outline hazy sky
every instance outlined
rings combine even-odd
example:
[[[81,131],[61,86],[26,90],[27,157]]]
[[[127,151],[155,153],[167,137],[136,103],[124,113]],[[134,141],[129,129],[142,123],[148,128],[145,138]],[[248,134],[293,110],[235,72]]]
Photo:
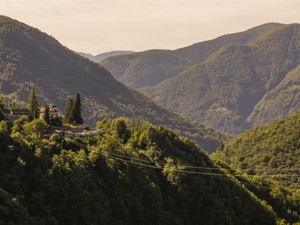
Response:
[[[114,50],[129,50],[140,51],[154,48],[167,49],[174,49],[182,47],[198,42],[215,38],[224,34],[242,31],[255,26],[270,22],[291,23],[300,23],[300,0],[0,0],[0,14],[8,16],[40,29],[54,37],[64,45],[73,50],[96,54]]]

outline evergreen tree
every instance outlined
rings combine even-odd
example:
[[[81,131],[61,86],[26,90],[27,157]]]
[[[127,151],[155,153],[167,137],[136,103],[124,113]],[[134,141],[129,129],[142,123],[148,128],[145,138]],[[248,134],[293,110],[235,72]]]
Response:
[[[2,97],[0,100],[0,121],[4,120],[5,119],[4,110],[4,104],[2,103],[3,99]]]
[[[83,120],[81,113],[81,104],[80,95],[81,94],[77,93],[75,99],[72,111],[72,115],[74,119],[73,122],[75,122],[77,124],[83,124],[84,121]]]
[[[73,108],[73,99],[71,98],[69,98],[67,102],[65,112],[64,123],[72,123],[74,119],[72,118],[74,118],[72,114]]]
[[[49,106],[47,105],[45,105],[45,111],[44,118],[43,118],[46,122],[48,125],[50,122],[50,117]]]
[[[28,97],[28,106],[30,113],[31,120],[32,119],[38,118],[38,112],[39,108],[36,94],[36,89],[35,85],[32,85],[32,88],[30,93]]]

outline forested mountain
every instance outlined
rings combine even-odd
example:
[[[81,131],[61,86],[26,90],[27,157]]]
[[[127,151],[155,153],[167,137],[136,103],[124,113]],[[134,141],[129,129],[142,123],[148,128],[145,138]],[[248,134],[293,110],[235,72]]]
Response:
[[[273,120],[277,118],[282,118],[300,108],[299,80],[300,75],[298,66],[300,61],[300,25],[296,24],[287,25],[271,23],[256,27],[240,33],[225,35],[213,40],[198,43],[188,47],[172,51],[166,50],[154,50],[122,56],[112,57],[100,63],[110,71],[115,78],[147,95],[156,102],[182,115],[222,131],[237,134],[244,130]]]
[[[114,56],[125,55],[130,54],[135,52],[132,51],[109,51],[111,52],[107,52],[96,55],[94,55],[87,53],[78,52],[78,54],[95,62],[98,63],[102,61],[107,58]]]
[[[277,180],[284,186],[297,190],[300,196],[300,115],[300,111],[297,112],[283,120],[277,120],[269,124],[257,127],[245,132],[239,136],[227,143],[224,148],[219,149],[214,155],[214,158],[222,160],[232,167],[245,171],[251,175],[259,175]]]
[[[0,206],[0,224],[32,225],[61,224],[67,225],[116,224],[144,225],[167,224],[187,225],[204,224],[211,225],[222,224],[226,225],[237,224],[275,225],[275,220],[281,221],[281,217],[277,211],[278,203],[283,204],[282,213],[287,212],[297,206],[291,200],[285,201],[275,197],[277,205],[269,205],[264,196],[256,197],[253,192],[246,188],[251,183],[237,179],[226,170],[213,163],[202,149],[187,139],[178,136],[164,126],[157,127],[145,122],[120,118],[115,120],[104,120],[98,123],[97,127],[101,132],[96,136],[72,139],[63,139],[60,134],[54,134],[49,138],[44,138],[44,134],[47,129],[47,125],[43,120],[37,119],[30,122],[23,118],[15,122],[10,135],[4,122],[0,122],[0,134],[1,138],[0,147]],[[282,196],[289,197],[286,193],[276,189]],[[265,192],[268,187],[264,187]]]
[[[219,139],[223,136],[204,126],[190,122],[156,105],[149,99],[115,80],[107,70],[100,66],[66,48],[53,38],[42,32],[10,18],[2,16],[0,18],[0,94],[4,96],[4,100],[8,103],[14,101],[21,105],[26,105],[28,93],[31,88],[32,84],[36,85],[40,104],[49,103],[55,104],[63,113],[67,99],[77,93],[81,93],[82,103],[82,112],[86,124],[93,124],[100,119],[105,118],[114,118],[118,116],[123,116],[141,118],[150,121],[155,124],[161,124],[166,125],[172,128],[194,140],[208,151],[212,151],[219,145]]]
[[[273,203],[272,205],[279,206],[283,204],[277,202],[278,198],[284,201],[291,201],[296,203],[297,207],[293,207],[289,210],[290,215],[286,217],[296,216],[293,221],[300,221],[300,207],[298,203],[300,202],[300,114],[300,110],[295,113],[282,120],[277,120],[265,125],[257,127],[243,133],[223,146],[219,148],[217,152],[212,155],[213,160],[220,160],[226,163],[236,170],[245,172],[249,175],[251,182],[255,184],[245,185],[258,196],[266,196],[265,200]],[[291,194],[288,198],[283,193],[289,190]],[[266,188],[264,188],[269,185],[273,187],[271,191]],[[280,186],[285,188],[280,188]]]

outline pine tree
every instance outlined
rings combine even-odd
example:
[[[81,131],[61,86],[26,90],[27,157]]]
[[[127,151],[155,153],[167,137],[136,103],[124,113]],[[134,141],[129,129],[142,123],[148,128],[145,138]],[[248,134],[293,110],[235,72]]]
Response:
[[[5,119],[4,110],[4,104],[1,102],[3,102],[3,98],[1,98],[0,101],[0,121],[1,121]]]
[[[50,117],[49,106],[47,105],[45,105],[45,111],[44,118],[43,118],[46,122],[48,125],[50,122]]]
[[[72,123],[74,119],[74,116],[72,115],[73,107],[73,99],[71,98],[69,98],[67,103],[66,106],[65,112],[64,123]]]
[[[77,124],[83,124],[84,121],[83,120],[81,113],[81,104],[80,95],[81,94],[77,93],[75,99],[72,112],[72,115],[74,119],[73,123],[74,121]]]
[[[35,85],[32,85],[32,88],[30,93],[28,97],[28,108],[30,112],[30,119],[33,119],[38,118],[38,113],[39,109],[36,93],[36,89]]]

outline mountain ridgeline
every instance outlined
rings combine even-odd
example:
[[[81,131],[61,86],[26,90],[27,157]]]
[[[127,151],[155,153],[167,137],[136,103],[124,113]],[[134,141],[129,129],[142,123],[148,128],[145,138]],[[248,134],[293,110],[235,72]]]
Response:
[[[114,79],[107,70],[100,66],[66,48],[53,38],[42,32],[10,18],[1,16],[0,21],[0,94],[5,97],[4,100],[8,103],[13,101],[21,105],[25,106],[27,101],[27,97],[33,83],[36,86],[39,98],[38,99],[40,104],[51,103],[55,104],[63,113],[67,99],[77,93],[81,93],[82,103],[82,112],[86,124],[95,124],[99,119],[106,118],[114,118],[122,116],[139,118],[150,121],[155,124],[167,125],[180,133],[194,140],[208,151],[213,151],[219,144],[219,140],[223,136],[204,126],[190,122],[154,104],[150,99],[127,87]]]
[[[110,71],[115,78],[140,91],[158,103],[190,119],[203,123],[221,131],[225,131],[232,134],[237,134],[252,127],[285,117],[300,108],[300,25],[296,24],[287,25],[271,23],[250,29],[240,33],[225,35],[213,40],[198,43],[185,48],[172,51],[168,50],[153,50],[122,56],[117,56],[106,59],[101,64]]]
[[[125,55],[135,53],[132,51],[109,51],[111,52],[107,52],[95,55],[90,54],[86,53],[78,52],[78,54],[94,62],[99,63],[105,59],[113,56]]]

